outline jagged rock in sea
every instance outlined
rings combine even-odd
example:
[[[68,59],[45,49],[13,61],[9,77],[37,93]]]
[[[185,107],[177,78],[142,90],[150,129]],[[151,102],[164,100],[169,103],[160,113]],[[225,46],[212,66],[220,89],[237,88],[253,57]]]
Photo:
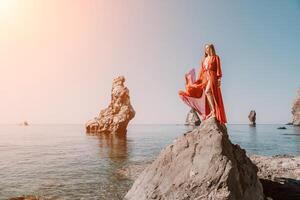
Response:
[[[300,87],[298,90],[298,95],[294,101],[293,104],[292,108],[293,120],[292,122],[294,126],[295,125],[300,126]]]
[[[113,80],[111,92],[111,101],[108,108],[104,109],[100,111],[99,116],[91,120],[86,123],[86,132],[92,134],[110,133],[113,134],[125,134],[127,131],[127,126],[129,122],[135,115],[135,111],[132,106],[130,102],[129,90],[124,85],[125,80],[124,76],[119,76]]]
[[[196,111],[194,110],[196,109],[191,108],[191,109],[188,113],[186,119],[185,125],[199,126],[201,122],[201,121]]]
[[[248,116],[249,121],[250,121],[249,125],[251,125],[255,126],[256,124],[256,111],[255,110],[251,110]]]
[[[218,123],[215,118],[211,118],[202,122],[200,126],[188,132],[174,140],[172,144],[164,148],[156,159],[151,164],[147,166],[135,181],[131,189],[129,190],[124,199],[129,200],[145,200],[154,199],[167,200],[171,199],[182,200],[187,199],[216,200],[263,200],[264,198],[262,186],[257,176],[258,169],[247,156],[245,150],[238,145],[232,144],[227,133],[226,127]]]

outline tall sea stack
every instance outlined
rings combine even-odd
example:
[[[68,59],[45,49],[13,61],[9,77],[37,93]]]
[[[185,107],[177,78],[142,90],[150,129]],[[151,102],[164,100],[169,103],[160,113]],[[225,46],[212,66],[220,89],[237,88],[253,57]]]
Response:
[[[256,125],[256,114],[255,110],[251,110],[248,116],[249,121],[250,121],[249,125],[254,126]]]
[[[191,108],[187,115],[185,123],[185,125],[199,126],[201,122],[201,121],[197,113],[194,108]]]
[[[130,120],[135,116],[135,112],[130,102],[129,90],[124,85],[125,80],[124,76],[119,76],[113,80],[111,92],[111,101],[108,108],[104,109],[100,111],[99,116],[91,120],[86,123],[86,133],[97,134],[105,133],[114,134],[126,134],[127,130],[127,126]]]
[[[300,126],[300,87],[298,90],[298,94],[296,98],[293,103],[292,110],[293,118],[293,122],[292,120],[293,125],[295,125]]]

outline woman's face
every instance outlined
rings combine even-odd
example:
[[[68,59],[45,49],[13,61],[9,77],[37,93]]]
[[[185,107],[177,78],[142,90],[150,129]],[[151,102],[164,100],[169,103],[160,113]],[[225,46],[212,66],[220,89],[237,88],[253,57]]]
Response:
[[[211,53],[209,45],[205,45],[205,53],[208,55],[210,55],[210,51]]]

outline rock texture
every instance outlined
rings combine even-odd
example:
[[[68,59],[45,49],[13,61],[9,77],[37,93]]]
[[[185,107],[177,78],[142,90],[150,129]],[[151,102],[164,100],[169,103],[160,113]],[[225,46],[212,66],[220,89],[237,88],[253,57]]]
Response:
[[[241,149],[238,145],[234,145],[230,142],[225,125],[221,126],[213,117],[202,122],[200,126],[178,138],[170,145],[163,149],[160,154],[152,164],[148,165],[136,180],[131,188],[125,196],[125,200],[143,200],[154,199],[167,200],[171,199],[182,200],[186,199],[217,200],[261,200],[264,198],[262,186],[257,177],[257,168],[246,155],[245,150]]]
[[[293,125],[295,125],[300,126],[300,87],[298,90],[298,95],[295,100],[292,107],[293,121],[292,120]]]
[[[248,116],[248,118],[250,122],[249,124],[252,125],[256,125],[256,114],[255,110],[251,110]]]
[[[39,200],[39,198],[35,196],[29,195],[25,196],[19,197],[10,198],[9,200]]]
[[[282,155],[269,157],[253,155],[249,158],[258,166],[259,170],[258,175],[263,186],[264,193],[267,198],[274,200],[296,200],[300,199],[300,157],[289,156],[287,155]]]
[[[201,121],[196,111],[194,110],[196,109],[191,108],[191,109],[188,113],[186,119],[185,125],[199,126],[201,122]]]
[[[258,176],[263,186],[264,194],[267,200],[296,200],[300,199],[300,157],[291,156],[287,155],[278,155],[270,157],[255,155],[251,155],[249,156],[253,163],[257,165],[258,169]],[[132,163],[119,170],[118,173],[134,181],[146,167],[150,165],[152,161],[143,161],[145,162]]]
[[[99,116],[93,119],[86,123],[86,132],[96,134],[106,133],[119,134],[125,134],[127,131],[127,126],[130,120],[135,116],[135,112],[130,102],[129,90],[124,85],[125,80],[124,76],[119,76],[113,80],[111,92],[111,101],[108,108],[101,110]]]

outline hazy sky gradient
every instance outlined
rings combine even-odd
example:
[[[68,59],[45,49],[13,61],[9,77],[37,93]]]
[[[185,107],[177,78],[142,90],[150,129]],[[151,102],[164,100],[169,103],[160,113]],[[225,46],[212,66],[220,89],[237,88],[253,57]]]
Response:
[[[189,109],[178,96],[178,90],[184,88],[184,74],[193,66],[199,73],[199,61],[203,55],[203,47],[205,43],[211,42],[215,44],[217,53],[220,57],[223,72],[222,89],[225,109],[229,123],[247,123],[247,116],[251,109],[257,110],[257,123],[284,123],[291,120],[291,105],[296,96],[297,89],[300,85],[300,1],[295,0],[285,1],[280,0],[258,1],[197,1],[153,0],[149,1],[133,0],[120,1],[74,0],[0,0],[0,91],[1,95],[0,114],[0,123],[18,123],[24,120],[34,123],[83,123],[99,114],[99,110],[108,106],[110,99],[111,82],[114,77],[121,75],[126,76],[126,84],[130,91],[132,105],[137,113],[131,123],[183,123]],[[8,1],[15,3],[1,3]]]

